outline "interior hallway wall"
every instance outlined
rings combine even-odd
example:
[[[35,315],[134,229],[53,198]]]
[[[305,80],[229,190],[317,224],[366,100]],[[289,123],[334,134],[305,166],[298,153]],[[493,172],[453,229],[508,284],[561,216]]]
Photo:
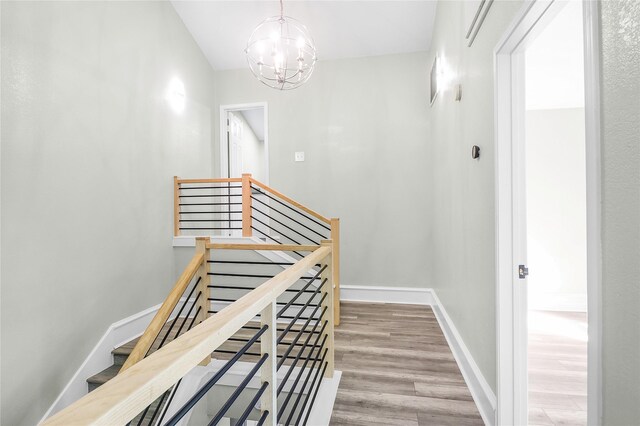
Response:
[[[430,281],[486,380],[495,392],[496,384],[495,194],[494,185],[494,83],[493,50],[522,3],[518,1],[494,1],[483,25],[472,47],[467,47],[465,20],[465,1],[439,1],[432,46],[431,61],[438,54],[444,65],[449,86],[439,94],[430,110],[431,135],[425,168],[430,171],[427,180],[432,187],[432,194],[428,201],[430,219],[428,223],[430,235],[427,246],[432,247],[432,259],[429,265]],[[455,102],[452,87],[457,84],[462,84],[462,101]],[[479,160],[471,159],[471,149],[474,144],[481,147]]]
[[[640,322],[640,40],[640,3],[633,1],[604,1],[600,3],[602,18],[602,135],[602,243],[603,265],[602,300],[603,337],[602,341],[603,361],[603,425],[624,425],[637,424],[640,417]]]
[[[429,190],[427,96],[428,65],[426,52],[318,62],[312,78],[297,90],[281,92],[264,86],[246,69],[216,72],[216,105],[268,102],[269,122],[270,186],[328,217],[339,217],[341,221],[341,284],[349,285],[428,287],[429,249],[426,230],[429,212],[426,194]],[[295,151],[305,151],[305,162],[294,162]],[[219,153],[219,141],[217,137],[214,151]]]
[[[173,284],[172,211],[172,175],[207,176],[211,174],[211,111],[213,92],[212,69],[169,2],[0,2],[1,9],[2,98],[1,102],[2,278],[1,300],[2,332],[1,372],[3,425],[33,425],[39,420],[110,324],[162,301]],[[181,115],[171,111],[164,98],[168,83],[175,75],[184,81],[187,105]]]

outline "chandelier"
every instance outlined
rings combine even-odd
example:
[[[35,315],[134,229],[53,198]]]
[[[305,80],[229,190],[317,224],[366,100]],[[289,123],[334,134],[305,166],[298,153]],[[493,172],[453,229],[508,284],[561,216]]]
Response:
[[[315,44],[306,27],[298,21],[283,14],[283,2],[280,0],[280,15],[266,19],[255,28],[248,41],[245,51],[250,69],[257,79],[269,87],[281,90],[288,90],[296,88],[305,83],[311,76],[317,59]]]

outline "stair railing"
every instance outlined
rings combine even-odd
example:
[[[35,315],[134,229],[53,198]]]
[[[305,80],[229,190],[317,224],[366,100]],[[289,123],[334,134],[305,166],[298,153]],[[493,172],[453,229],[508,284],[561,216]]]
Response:
[[[245,237],[259,237],[269,243],[280,244],[317,245],[321,239],[331,239],[334,243],[335,249],[333,255],[335,322],[338,326],[340,321],[340,218],[328,218],[261,182],[253,178],[251,174],[244,174],[239,178],[190,179],[184,179],[174,176],[174,236],[212,236],[235,235]],[[302,257],[301,252],[294,251],[290,254],[297,259]]]
[[[236,401],[253,376],[259,374],[261,385],[239,418],[240,424],[252,416],[258,419],[258,425],[295,424],[307,424],[323,377],[332,377],[334,368],[333,274],[332,255],[334,244],[331,240],[322,240],[320,245],[308,245],[260,244],[258,249],[308,252],[310,253],[254,289],[153,352],[149,341],[157,339],[170,317],[166,312],[172,312],[179,304],[177,294],[185,294],[192,280],[193,291],[201,294],[202,276],[209,276],[207,266],[211,249],[240,250],[255,250],[252,244],[215,244],[199,238],[196,254],[160,309],[165,313],[158,313],[145,333],[156,338],[141,338],[130,356],[135,356],[116,377],[45,421],[43,425],[95,424],[108,425],[127,424],[137,417],[142,424],[177,424],[241,357],[249,352],[252,345],[260,343],[260,358],[251,371],[210,422],[215,425]],[[147,415],[150,406],[167,395],[196,366],[208,363],[213,352],[230,339],[241,329],[254,329],[258,330],[211,379],[180,407],[171,406],[170,411],[164,410],[168,420],[162,423],[162,419]],[[314,280],[320,279],[306,305],[316,297],[315,308],[311,314],[301,308],[282,329],[278,318],[295,303],[295,298],[279,310],[277,299],[319,264],[320,270]],[[304,363],[293,378],[294,365],[290,365],[284,379],[278,382],[277,372],[296,345],[300,348],[294,361]],[[284,354],[279,354],[277,350],[289,333],[290,341]],[[287,384],[289,390],[283,402],[278,402],[278,396]],[[200,313],[196,312],[183,318],[193,323]],[[247,326],[259,315],[260,326]],[[163,405],[169,407],[175,391]],[[307,286],[295,293],[299,295],[308,290]],[[191,306],[199,306],[200,300],[193,300]],[[313,319],[315,324],[311,330],[307,328]],[[259,413],[255,407],[260,400]],[[315,337],[313,345],[307,344]],[[305,314],[307,319],[301,327]]]

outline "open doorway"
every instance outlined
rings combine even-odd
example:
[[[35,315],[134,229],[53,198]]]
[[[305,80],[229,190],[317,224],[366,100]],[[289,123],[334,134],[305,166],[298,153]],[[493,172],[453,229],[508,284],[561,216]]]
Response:
[[[558,424],[587,425],[587,267],[585,127],[584,88],[584,54],[581,1],[559,3],[524,49],[525,102],[524,141],[526,236],[526,263],[531,272],[526,281],[528,312],[528,424]]]
[[[220,106],[220,177],[227,178],[240,178],[244,174],[251,174],[253,178],[265,184],[269,183],[268,115],[267,102],[247,104],[225,105]],[[233,228],[232,224],[242,220],[242,212],[238,211],[237,206],[238,200],[242,193],[242,188],[237,184],[229,183],[226,192],[227,196],[225,200],[221,200],[220,209],[224,212],[228,212],[229,228]],[[230,230],[221,234],[236,237],[243,235],[240,230]],[[252,196],[257,197],[262,203],[268,205],[268,200],[256,193]]]
[[[599,23],[596,3],[588,1],[558,1],[535,0],[525,3],[495,50],[496,94],[496,229],[498,385],[497,424],[601,424],[601,296],[600,211]]]
[[[220,165],[221,177],[240,177],[245,173],[250,173],[256,179],[267,184],[269,179],[268,121],[267,103],[254,103],[252,104],[230,105],[221,106],[220,127]]]

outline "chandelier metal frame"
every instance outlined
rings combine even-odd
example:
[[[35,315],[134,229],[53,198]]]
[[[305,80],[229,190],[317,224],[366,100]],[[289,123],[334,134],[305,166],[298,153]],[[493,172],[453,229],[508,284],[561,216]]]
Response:
[[[295,19],[283,14],[283,2],[280,0],[280,15],[267,18],[256,27],[249,38],[245,51],[249,68],[257,79],[267,86],[280,90],[289,90],[297,88],[308,81],[314,69],[317,58],[315,44],[306,26]]]

